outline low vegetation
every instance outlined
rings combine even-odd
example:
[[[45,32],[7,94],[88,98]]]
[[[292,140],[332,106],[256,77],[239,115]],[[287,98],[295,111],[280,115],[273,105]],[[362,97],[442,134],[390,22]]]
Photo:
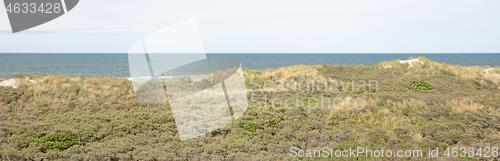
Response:
[[[411,81],[411,85],[409,86],[413,89],[422,90],[432,90],[432,88],[430,84],[430,83],[427,82],[427,81],[420,79],[419,80],[413,81]]]
[[[70,131],[65,131],[57,130],[53,133],[48,135],[47,134],[46,132],[34,133],[31,136],[31,138],[27,139],[28,142],[37,143],[37,145],[41,146],[40,150],[44,152],[48,150],[64,150],[69,148],[75,145],[82,145],[82,143],[76,138],[76,134],[71,133]]]
[[[50,75],[30,76],[36,83],[21,82],[18,88],[0,87],[0,160],[132,160],[293,160],[302,159],[331,160],[330,158],[290,158],[290,148],[295,147],[305,150],[317,150],[326,146],[335,149],[344,149],[350,147],[367,147],[373,149],[422,149],[426,156],[428,147],[500,147],[500,79],[494,71],[484,72],[490,67],[467,67],[445,64],[419,58],[424,64],[415,64],[411,67],[398,61],[391,61],[369,66],[340,66],[336,65],[296,66],[260,71],[244,69],[248,92],[249,108],[243,116],[226,126],[205,135],[181,142],[169,104],[142,103],[135,98],[131,82],[125,79],[98,77],[67,77]],[[397,160],[423,160],[426,158],[393,158]],[[338,158],[348,160],[370,160],[374,158]],[[289,98],[298,98],[286,105],[281,101]],[[352,108],[356,101],[361,99],[364,106],[357,102],[359,108]],[[326,98],[345,101],[328,102]],[[22,80],[26,76],[15,76]],[[476,157],[468,159],[487,159]]]

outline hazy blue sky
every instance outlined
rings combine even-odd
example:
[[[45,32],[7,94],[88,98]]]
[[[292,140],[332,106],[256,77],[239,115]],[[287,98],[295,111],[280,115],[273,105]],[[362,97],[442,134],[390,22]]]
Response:
[[[218,0],[215,1],[201,0],[194,1],[183,0],[82,0],[74,9],[61,17],[42,25],[23,32],[12,34],[5,9],[0,8],[0,52],[59,52],[126,53],[132,45],[142,37],[154,31],[178,22],[192,18],[196,19],[206,53],[268,53],[272,52],[289,53],[319,52],[324,53],[390,53],[401,52],[424,53],[437,53],[500,52],[500,1],[494,0],[372,0]]]

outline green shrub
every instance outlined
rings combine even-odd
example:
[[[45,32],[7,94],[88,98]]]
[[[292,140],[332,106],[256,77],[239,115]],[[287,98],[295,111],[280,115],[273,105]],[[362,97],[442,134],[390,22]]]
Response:
[[[267,120],[262,123],[264,125],[265,123],[268,127],[277,128],[279,127],[279,122],[273,119],[268,119],[270,120]]]
[[[301,100],[304,102],[310,102],[308,101],[313,102],[317,102],[317,100],[312,98],[305,98]]]
[[[273,118],[269,118],[269,119],[262,121],[254,122],[250,122],[244,123],[244,124],[240,126],[245,130],[253,133],[257,131],[257,129],[264,129],[264,127],[266,127],[276,129],[280,127],[280,123],[274,119]]]
[[[69,131],[56,130],[53,134],[47,135],[43,132],[32,135],[36,138],[32,138],[28,139],[29,142],[33,142],[37,143],[41,145],[41,149],[42,151],[53,150],[64,150],[69,148],[74,145],[83,145],[80,141],[80,140],[76,138],[76,134],[74,134]]]
[[[263,128],[261,124],[253,123],[247,123],[245,124],[241,127],[245,130],[253,133],[256,132],[257,129],[261,129]]]
[[[362,94],[366,92],[364,89],[360,89],[354,93],[357,95],[358,94]]]
[[[42,109],[41,109],[39,113],[42,114],[44,114],[49,112],[49,108],[44,108]]]
[[[37,133],[33,135],[34,137],[39,138],[46,136],[47,133],[43,132],[39,133]]]
[[[411,83],[411,87],[412,89],[423,90],[431,90],[433,89],[430,84],[426,81],[422,79],[420,79],[418,80],[409,82]]]

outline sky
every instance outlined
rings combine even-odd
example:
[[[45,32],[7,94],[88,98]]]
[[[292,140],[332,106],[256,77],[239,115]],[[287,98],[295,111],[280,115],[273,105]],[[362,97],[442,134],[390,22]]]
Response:
[[[127,53],[132,45],[147,35],[170,25],[194,18],[206,53],[500,53],[500,47],[500,1],[492,0],[332,0],[187,0],[81,0],[73,10],[54,20],[31,29],[13,34],[4,8],[0,8],[0,53]]]

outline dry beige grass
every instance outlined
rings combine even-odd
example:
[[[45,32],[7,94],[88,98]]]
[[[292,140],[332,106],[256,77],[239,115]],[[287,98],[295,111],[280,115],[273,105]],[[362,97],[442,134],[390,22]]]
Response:
[[[441,70],[447,71],[451,73],[459,76],[465,79],[477,79],[477,78],[491,81],[497,84],[500,84],[500,67],[493,67],[493,68],[486,66],[482,67],[478,66],[467,66],[453,65],[432,61],[424,57],[411,57],[407,60],[418,59],[418,62],[413,62],[411,69],[409,63],[403,63],[399,60],[385,61],[375,65],[376,68],[390,70],[394,70],[394,72],[402,71],[404,75],[422,76],[427,77],[439,75]],[[267,69],[263,71],[253,71],[245,70],[244,74],[248,78],[257,77],[269,81],[264,88],[268,91],[275,91],[278,85],[290,83],[296,83],[294,80],[315,82],[317,84],[322,84],[330,80],[319,74],[317,69],[321,67],[320,65],[311,65],[307,66],[303,65],[296,65],[294,66],[283,67],[278,69]]]
[[[411,141],[414,143],[419,143],[423,141],[423,137],[422,134],[417,132],[417,133],[414,134]]]
[[[65,102],[76,99],[82,102],[89,102],[93,103],[99,100],[111,100],[115,101],[125,100],[129,100],[135,97],[133,91],[124,92],[124,97],[120,98],[117,97],[117,93],[123,93],[125,88],[126,89],[130,88],[130,82],[126,79],[122,79],[99,77],[67,77],[51,75],[45,75],[36,77],[37,83],[28,85],[28,90],[33,92],[34,99],[47,103],[49,105],[54,105],[60,102]],[[77,96],[73,93],[76,89],[80,94]]]
[[[294,89],[298,89],[297,85],[302,82],[308,82],[308,84],[314,83],[316,85],[322,85],[324,88],[324,84],[328,82],[328,79],[327,79],[318,73],[317,66],[309,65],[310,66],[298,65],[290,66],[277,69],[267,69],[261,72],[256,72],[245,70],[244,75],[248,78],[255,78],[255,77],[263,79],[267,81],[265,84],[260,84],[263,86],[263,90],[269,91],[273,91],[282,90],[289,88]]]
[[[460,112],[467,110],[473,111],[477,111],[479,109],[483,109],[484,107],[485,106],[477,102],[474,102],[472,99],[464,97],[464,98],[457,99],[453,99],[449,101],[447,101],[446,105],[443,105],[449,107],[453,110]]]
[[[391,100],[387,100],[386,104],[391,105],[391,106],[396,108],[399,109],[411,107],[419,107],[426,106],[427,104],[427,103],[421,100],[411,98],[407,100],[403,100],[400,102],[394,102]]]
[[[478,78],[483,77],[496,83],[500,83],[500,75],[497,73],[500,67],[491,68],[488,66],[482,66],[484,67],[476,66],[467,66],[453,65],[431,61],[424,57],[419,57],[419,60],[421,60],[424,62],[424,66],[429,67],[424,69],[423,69],[421,65],[420,67],[416,66],[417,70],[421,70],[425,72],[429,73],[436,70],[445,70],[466,79],[474,79]]]
[[[453,65],[432,61],[424,57],[412,57],[407,60],[419,58],[417,59],[424,64],[418,63],[413,63],[413,66],[407,74],[424,75],[429,75],[439,70],[443,70],[448,71],[463,78],[468,79],[475,79],[481,77],[483,77],[496,83],[500,83],[500,74],[498,74],[500,67],[494,67],[492,68],[488,66],[482,66],[484,67],[476,66],[467,66]],[[388,68],[396,70],[402,68],[408,68],[409,64],[405,63],[401,64],[399,60],[395,60],[391,61],[385,61],[378,64],[378,69]]]
[[[283,68],[275,69],[267,69],[262,72],[262,77],[268,79],[273,79],[278,80],[285,81],[290,79],[290,77],[299,77],[304,78],[307,76],[314,80],[326,80],[323,76],[319,75],[317,70],[314,66],[294,65],[296,66],[281,67]]]
[[[355,98],[348,96],[344,98],[340,98],[343,102],[336,100],[337,102],[333,103],[335,104],[326,105],[324,106],[329,106],[331,105],[329,118],[330,117],[332,117],[338,111],[347,112],[351,110],[355,107],[353,103],[354,102],[356,98]],[[361,97],[362,99],[358,100],[359,106],[364,105],[364,108],[375,106],[379,100],[378,98],[372,99],[374,98]],[[364,100],[364,102],[361,101]]]

